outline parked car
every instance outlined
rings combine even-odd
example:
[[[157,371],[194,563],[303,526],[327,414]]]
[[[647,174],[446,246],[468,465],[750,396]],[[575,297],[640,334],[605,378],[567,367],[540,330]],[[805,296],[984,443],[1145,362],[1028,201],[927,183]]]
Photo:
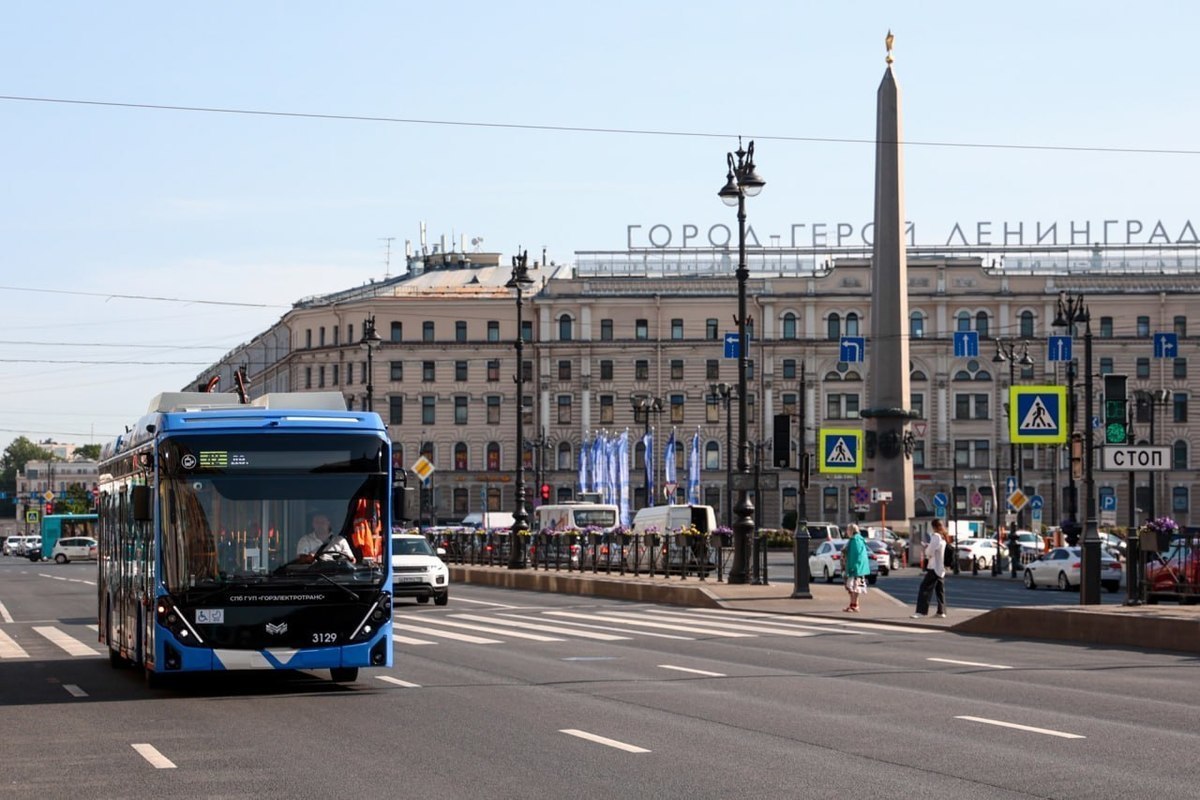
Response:
[[[74,560],[95,560],[97,556],[97,550],[98,544],[97,540],[91,537],[68,537],[59,539],[55,544],[51,552],[51,557],[55,562],[62,564]]]
[[[15,547],[13,554],[19,556],[23,556],[35,561],[40,560],[41,556],[42,539],[40,535],[26,536]]]
[[[1015,535],[1023,550],[1031,550],[1035,553],[1040,554],[1047,552],[1048,548],[1046,541],[1043,537],[1036,533],[1026,530],[1017,530]]]
[[[1027,589],[1036,589],[1038,585],[1047,586],[1055,585],[1061,590],[1066,591],[1079,586],[1081,582],[1082,549],[1078,547],[1056,547],[1026,565],[1024,571],[1024,583]],[[1101,585],[1105,590],[1114,593],[1120,590],[1124,572],[1119,561],[1101,551]]]
[[[862,529],[864,537],[870,540],[876,540],[883,541],[889,548],[895,558],[894,562],[898,569],[909,541],[904,537],[898,535],[890,528],[874,526],[869,526]]]
[[[1145,567],[1145,590],[1147,603],[1155,603],[1164,596],[1177,597],[1181,603],[1194,604],[1200,597],[1200,540],[1177,538],[1169,549],[1162,553],[1149,554]]]
[[[27,540],[34,537],[23,535],[10,535],[5,539],[2,550],[4,556],[18,556],[23,554],[25,545]]]
[[[886,543],[881,540],[871,539],[867,539],[866,542],[869,556],[878,564],[878,571],[880,575],[887,576],[893,568],[898,568],[898,560]]]
[[[810,575],[814,578],[822,577],[831,584],[835,579],[841,578],[843,573],[842,552],[847,542],[843,540],[828,540],[823,542],[809,558]],[[871,570],[867,578],[868,583],[874,585],[879,574],[879,563],[873,559],[869,559]]]
[[[967,539],[960,539],[957,546],[960,563],[965,561],[976,566],[981,570],[990,568],[996,557],[996,543],[994,539],[980,538],[971,538]]]
[[[809,555],[815,552],[822,542],[829,540],[843,540],[844,536],[840,528],[835,524],[827,522],[807,522],[806,527],[809,537]]]
[[[432,597],[436,605],[443,606],[448,604],[449,594],[449,569],[440,557],[445,555],[445,549],[438,547],[436,553],[423,536],[411,534],[392,534],[393,595],[397,597],[415,597],[418,603],[426,603]]]

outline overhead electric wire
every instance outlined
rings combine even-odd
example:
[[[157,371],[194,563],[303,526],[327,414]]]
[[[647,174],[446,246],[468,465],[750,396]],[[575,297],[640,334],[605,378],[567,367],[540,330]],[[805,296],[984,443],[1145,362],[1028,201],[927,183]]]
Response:
[[[112,299],[148,300],[203,305],[212,305],[259,308],[291,308],[290,304],[252,303],[246,302],[196,299],[159,296],[95,292],[71,290],[21,287],[0,285],[1,290],[97,297]]]
[[[724,133],[565,125],[428,119],[385,116],[283,111],[91,100],[11,95],[0,95],[0,100],[9,101],[196,113],[238,115],[285,118],[475,128],[648,136],[731,139],[739,134]],[[1085,152],[1131,154],[1200,155],[1200,150],[1192,149],[1074,145],[1008,144],[1003,143],[906,140],[901,143],[908,146],[1069,152]],[[754,139],[771,141],[876,145],[876,139],[849,137],[827,137],[754,134]]]

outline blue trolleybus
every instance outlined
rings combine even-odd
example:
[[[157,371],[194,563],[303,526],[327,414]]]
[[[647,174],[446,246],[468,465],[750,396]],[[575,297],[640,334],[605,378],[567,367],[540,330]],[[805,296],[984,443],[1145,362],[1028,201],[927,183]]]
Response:
[[[392,486],[390,440],[378,414],[347,410],[340,392],[269,394],[243,405],[234,394],[183,392],[159,394],[134,429],[103,448],[100,466],[98,618],[100,642],[107,645],[112,665],[140,667],[151,685],[174,673],[254,669],[329,669],[334,682],[356,681],[359,668],[392,665],[390,522]],[[318,547],[300,540],[313,530],[316,516],[323,535]]]

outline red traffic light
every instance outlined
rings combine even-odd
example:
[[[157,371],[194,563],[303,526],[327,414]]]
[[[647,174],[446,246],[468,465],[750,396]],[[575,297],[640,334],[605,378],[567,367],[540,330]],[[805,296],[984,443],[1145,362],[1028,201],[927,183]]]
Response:
[[[542,501],[545,502],[549,501],[550,497],[550,486],[547,484],[542,484],[540,492]]]
[[[45,514],[49,515],[53,514],[53,504],[49,502],[45,504]]]

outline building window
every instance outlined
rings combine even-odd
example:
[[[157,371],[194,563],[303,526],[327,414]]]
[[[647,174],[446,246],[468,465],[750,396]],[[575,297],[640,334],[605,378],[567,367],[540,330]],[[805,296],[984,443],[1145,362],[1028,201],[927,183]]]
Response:
[[[453,513],[457,516],[464,516],[468,513],[469,505],[469,489],[459,487],[454,489],[453,493],[452,506]]]
[[[468,423],[468,397],[460,395],[454,397],[454,416],[456,425],[464,425]]]
[[[924,439],[920,439],[914,442],[912,457],[914,468],[925,468],[925,446],[926,444]]]
[[[1113,318],[1109,316],[1102,316],[1100,320],[1099,334],[1100,338],[1113,338]]]
[[[499,381],[500,363],[499,359],[492,359],[487,361],[487,382],[495,383]]]
[[[572,399],[570,395],[559,395],[557,399],[557,407],[558,411],[557,420],[559,425],[569,425],[572,421],[572,406],[571,401]]]
[[[394,343],[398,343],[402,342],[402,322],[390,322],[390,342]]]
[[[847,336],[859,336],[859,317],[857,313],[853,312],[849,312],[846,316],[845,321],[845,332]]]
[[[1173,421],[1177,423],[1188,422],[1188,397],[1186,393],[1182,392],[1175,392],[1173,399]]]
[[[783,393],[781,396],[781,413],[795,416],[798,412],[798,395],[794,393]]]
[[[1136,335],[1140,338],[1148,338],[1150,335],[1150,318],[1147,316],[1138,316],[1136,323]]]
[[[823,516],[827,519],[835,519],[839,511],[839,495],[837,487],[830,486],[824,488],[822,492],[822,506]]]
[[[705,338],[709,340],[717,340],[721,338],[718,329],[718,320],[714,318],[707,318],[705,325]]]
[[[500,416],[501,400],[500,396],[494,395],[489,395],[486,399],[486,419],[488,425],[500,425]]]
[[[646,360],[637,360],[635,363],[635,380],[640,381],[645,381],[649,380],[649,362]]]
[[[436,362],[430,361],[424,361],[422,364],[422,382],[429,383],[435,382],[436,378]]]
[[[782,363],[782,375],[784,380],[793,380],[797,378],[796,363],[795,359],[784,359]]]
[[[1140,379],[1148,379],[1150,376],[1150,359],[1147,357],[1140,357],[1135,360],[1136,376]]]
[[[529,320],[522,320],[521,327],[521,339],[525,342],[533,342],[533,322]]]
[[[797,319],[795,314],[791,312],[784,313],[782,324],[782,338],[786,340],[793,340],[797,338]]]
[[[925,418],[925,409],[924,394],[919,392],[914,392],[910,394],[910,410],[920,418]]]
[[[719,363],[719,359],[706,359],[706,380],[714,381],[719,380],[720,374]]]
[[[685,398],[683,394],[672,394],[670,397],[670,419],[673,424],[681,424],[684,422]]]
[[[1188,470],[1188,444],[1186,440],[1178,440],[1174,442],[1172,449],[1172,469],[1177,470]]]
[[[468,448],[465,442],[457,442],[454,448],[454,462],[453,469],[456,471],[466,471],[468,468]]]
[[[710,441],[705,444],[704,465],[704,470],[716,471],[722,469],[720,454],[719,443],[715,441]]]
[[[313,381],[312,380],[312,367],[305,367],[305,388],[311,389]]]
[[[389,425],[401,425],[403,422],[403,404],[404,398],[400,395],[391,395],[388,397],[389,417]]]
[[[720,422],[720,399],[717,395],[709,394],[706,397],[706,423],[713,424]]]
[[[684,337],[684,321],[680,318],[673,318],[671,321],[671,338],[674,340],[682,340]]]
[[[1187,318],[1184,316],[1175,316],[1173,320],[1173,329],[1178,338],[1182,339],[1186,337]]]
[[[397,382],[403,381],[403,362],[399,361],[392,361],[390,364],[390,381]]]
[[[976,330],[978,333],[980,338],[984,338],[988,337],[989,329],[989,317],[986,311],[981,311],[976,314]]]
[[[324,326],[319,328],[319,345],[323,348],[326,344],[326,330]]]
[[[436,396],[426,395],[421,397],[422,405],[422,425],[432,425],[436,424]]]
[[[919,311],[914,311],[910,313],[910,338],[924,338],[925,334],[925,317],[923,313]]]
[[[500,341],[500,331],[499,322],[494,320],[487,321],[487,341],[494,343]]]
[[[989,396],[985,394],[955,393],[955,420],[968,420],[972,419],[983,420],[990,419],[989,408]]]
[[[1019,317],[1019,335],[1023,338],[1032,338],[1034,335],[1034,314],[1027,310],[1022,312]]]
[[[305,329],[305,349],[312,349],[312,329]]]
[[[605,381],[613,381],[613,362],[610,360],[600,360],[600,380]]]
[[[1175,379],[1187,379],[1187,362],[1186,358],[1175,358],[1173,361],[1173,375]]]
[[[1178,513],[1187,512],[1189,509],[1189,503],[1188,488],[1181,486],[1172,487],[1172,506],[1173,512]]]
[[[435,323],[432,321],[424,321],[422,329],[422,338],[423,342],[429,343],[435,341]]]
[[[836,313],[830,313],[827,318],[827,339],[836,341],[840,339],[841,331],[841,324],[840,315]]]
[[[352,385],[354,382],[354,363],[349,361],[346,365],[346,385]]]
[[[318,367],[318,387],[321,388],[325,386],[326,369],[324,365]]]
[[[971,330],[970,321],[971,323],[971,316],[966,310],[958,312],[956,316],[956,331],[962,332]]]
[[[600,323],[600,337],[601,341],[613,341],[613,319],[602,319]]]
[[[600,407],[599,423],[609,425],[614,424],[615,420],[615,399],[614,395],[599,395]]]
[[[571,444],[567,442],[561,442],[558,447],[557,452],[557,468],[560,470],[570,470],[573,465],[573,456]]]
[[[334,364],[331,368],[331,386],[339,386],[339,364]]]
[[[635,323],[635,339],[640,340],[649,340],[648,325],[648,321],[645,319],[637,319]]]
[[[521,366],[522,379],[527,385],[533,382],[533,361],[523,360]]]
[[[498,443],[493,441],[488,443],[486,449],[486,469],[490,472],[497,472],[500,468],[500,448]],[[498,506],[494,509],[489,505],[489,510],[497,510]]]
[[[467,322],[459,319],[455,324],[455,341],[459,343],[463,343],[467,342]]]
[[[857,419],[859,415],[859,400],[860,396],[856,393],[847,393],[843,394],[831,393],[827,395],[827,404],[826,419]]]
[[[571,360],[558,360],[558,381],[571,381]]]
[[[460,360],[455,362],[455,380],[458,382],[466,382],[468,379],[468,362]]]
[[[683,360],[677,359],[673,359],[670,363],[670,372],[671,380],[683,380],[684,363]]]
[[[522,398],[523,402],[523,413],[522,417],[524,426],[531,426],[533,423],[533,417],[534,397],[530,395],[526,395]]]
[[[1114,365],[1113,358],[1109,357],[1101,357],[1099,361],[1099,374],[1104,375],[1113,373]]]
[[[563,314],[559,317],[558,324],[558,338],[562,341],[571,341],[573,337],[573,319],[567,314]]]

